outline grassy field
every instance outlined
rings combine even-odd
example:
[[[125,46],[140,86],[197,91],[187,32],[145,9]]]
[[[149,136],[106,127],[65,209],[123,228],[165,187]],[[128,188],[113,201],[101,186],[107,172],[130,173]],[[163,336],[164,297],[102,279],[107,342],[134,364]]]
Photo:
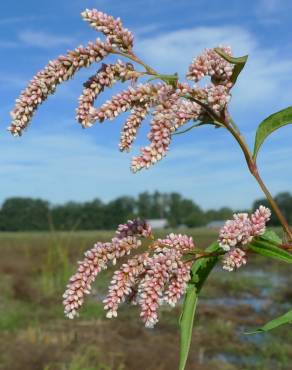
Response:
[[[97,240],[105,240],[111,238],[112,232],[70,232],[64,233],[0,233],[0,370],[176,370],[178,361],[178,328],[177,321],[180,311],[180,307],[173,309],[165,307],[161,308],[161,320],[155,329],[145,329],[139,319],[137,307],[123,306],[118,319],[110,320],[105,318],[101,301],[112,273],[110,270],[101,275],[94,286],[93,293],[88,299],[81,312],[80,318],[71,321],[63,317],[62,295],[69,276],[75,270],[76,262],[89,247]],[[260,325],[272,317],[285,312],[291,305],[292,294],[291,277],[291,266],[259,258],[252,258],[248,266],[235,273],[223,272],[220,267],[213,272],[203,290],[196,321],[188,370],[292,370],[292,328],[284,327],[265,335],[246,336],[244,332]],[[205,246],[216,238],[216,231],[198,230],[187,230],[189,235],[193,235],[198,246]],[[166,230],[159,234],[164,235]]]

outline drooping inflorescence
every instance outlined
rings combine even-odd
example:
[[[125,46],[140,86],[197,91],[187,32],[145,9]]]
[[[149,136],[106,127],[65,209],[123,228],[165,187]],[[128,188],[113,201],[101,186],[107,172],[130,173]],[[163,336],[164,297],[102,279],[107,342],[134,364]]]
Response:
[[[271,211],[262,205],[250,216],[246,213],[233,214],[233,220],[228,220],[221,229],[219,235],[219,244],[224,251],[228,252],[223,259],[223,264],[225,269],[231,271],[236,267],[237,268],[246,263],[246,254],[243,247],[252,241],[253,237],[264,234],[266,228],[266,224],[269,220],[271,216]]]
[[[96,73],[85,82],[76,113],[76,119],[85,128],[91,127],[96,121],[112,120],[125,111],[130,113],[122,129],[119,147],[121,151],[129,151],[141,125],[149,114],[151,118],[150,131],[148,135],[149,145],[141,148],[139,156],[134,156],[131,165],[132,172],[136,172],[141,169],[148,168],[160,160],[167,154],[173,135],[177,129],[190,121],[196,121],[209,124],[214,118],[210,111],[219,116],[224,110],[230,99],[231,77],[234,66],[228,62],[213,49],[206,50],[199,56],[192,61],[186,77],[196,83],[206,76],[210,76],[210,83],[204,87],[179,82],[177,77],[168,80],[141,61],[133,52],[134,36],[128,29],[124,28],[121,21],[95,9],[87,9],[81,14],[82,18],[105,37],[104,42],[98,39],[85,47],[81,46],[50,62],[42,71],[38,72],[18,98],[15,106],[11,113],[12,121],[8,129],[14,136],[20,136],[27,127],[39,105],[47,99],[49,95],[54,93],[58,85],[73,77],[78,70],[100,61],[110,54],[118,55],[131,61],[118,60],[112,64],[103,64]],[[105,88],[111,88],[116,81],[131,83],[128,88],[115,95],[99,107],[94,106],[95,100]],[[144,82],[136,85],[137,80],[148,75],[153,79],[161,79],[161,83]],[[220,47],[224,53],[231,55],[231,49],[227,47]],[[137,65],[146,69],[139,71],[135,69]]]
[[[158,309],[161,304],[167,303],[173,306],[185,292],[190,275],[190,269],[193,262],[182,262],[183,253],[189,251],[194,247],[192,239],[184,235],[171,234],[164,240],[158,239],[153,256],[146,260],[146,272],[138,287],[138,294],[137,301],[141,309],[141,317],[144,322],[146,327],[153,327],[158,321]]]
[[[138,304],[141,310],[141,317],[147,327],[153,327],[158,320],[158,307],[164,303],[174,306],[186,290],[187,283],[190,278],[190,269],[192,262],[184,262],[182,258],[183,254],[189,251],[194,247],[192,239],[183,235],[170,234],[164,239],[159,239],[152,244],[150,249],[129,259],[115,272],[111,281],[108,294],[103,302],[108,318],[116,317],[119,305],[127,300],[131,303]],[[116,260],[129,254],[133,250],[141,246],[141,237],[152,238],[152,229],[145,221],[137,219],[118,226],[116,235],[111,242],[101,243],[96,243],[93,248],[86,252],[84,260],[79,263],[77,273],[72,276],[63,297],[66,317],[73,318],[78,315],[78,311],[84,302],[84,296],[90,293],[92,284],[99,273],[107,268],[110,262],[115,264]]]
[[[66,290],[63,296],[64,300],[65,314],[70,318],[72,318],[78,314],[78,310],[83,304],[85,294],[89,294],[91,290],[91,285],[94,281],[97,275],[103,270],[107,269],[109,263],[115,264],[117,260],[126,255],[130,254],[131,251],[141,246],[141,242],[138,237],[151,237],[151,228],[145,222],[138,220],[133,220],[124,225],[120,225],[117,232],[117,236],[113,238],[110,242],[103,243],[97,242],[94,247],[85,253],[85,258],[79,262],[79,266],[76,274],[71,277]]]
[[[120,19],[118,18],[116,19],[102,12],[95,9],[91,10],[87,9],[81,13],[83,19],[89,23],[92,27],[98,31],[102,32],[107,38],[110,43],[114,46],[119,48],[124,51],[128,51],[132,50],[134,38],[132,33],[128,29],[124,28]]]
[[[216,85],[222,85],[231,88],[232,84],[230,80],[233,72],[233,65],[231,64],[221,57],[219,55],[214,49],[206,49],[202,54],[195,58],[193,60],[189,67],[189,69],[186,77],[191,80],[198,82],[206,76],[212,77],[211,78],[212,83]],[[220,49],[228,55],[232,54],[231,47],[224,47],[220,46]]]
[[[231,272],[232,271],[239,268],[247,263],[246,255],[245,251],[239,248],[234,248],[234,247],[230,249],[228,253],[224,255],[222,262],[223,262],[223,269],[224,269]]]
[[[185,235],[171,233],[163,239],[159,239],[151,243],[148,250],[135,255],[122,264],[120,268],[115,272],[111,281],[108,294],[103,302],[108,318],[116,317],[119,306],[126,301],[139,306],[141,311],[140,316],[147,327],[153,327],[158,321],[158,308],[164,304],[175,305],[185,292],[191,275],[191,268],[193,261],[183,259],[184,254],[188,254],[194,250],[194,244],[192,238]],[[141,238],[153,239],[152,230],[149,224],[143,220],[135,219],[118,226],[115,237],[109,242],[95,244],[93,248],[86,252],[84,260],[80,262],[77,272],[71,278],[63,296],[64,300],[65,314],[70,318],[75,318],[84,301],[84,296],[90,293],[92,284],[99,273],[107,268],[110,262],[115,265],[117,260],[131,253],[131,251],[141,246]],[[226,252],[222,259],[224,270],[231,271],[238,268],[247,263],[245,246],[256,236],[261,235],[265,232],[266,223],[269,219],[271,214],[270,210],[261,205],[250,217],[245,213],[235,214],[233,219],[226,222],[219,234],[219,245]]]
[[[39,105],[43,103],[49,96],[55,92],[57,85],[62,83],[73,77],[78,70],[84,67],[89,67],[93,62],[98,62],[108,55],[112,48],[108,41],[103,42],[98,39],[93,43],[91,42],[85,47],[81,46],[72,51],[69,51],[65,56],[61,56],[54,60],[49,62],[47,66],[39,72],[35,76],[16,101],[16,105],[11,113],[12,121],[8,129],[14,136],[20,136],[24,130],[28,125]]]
[[[90,127],[97,119],[93,113],[94,111],[94,102],[99,94],[103,91],[105,87],[112,87],[115,82],[119,80],[123,82],[130,80],[134,80],[139,77],[139,73],[134,70],[134,66],[130,63],[124,63],[119,60],[114,64],[103,64],[96,74],[90,77],[84,84],[85,89],[83,90],[82,94],[79,98],[79,105],[76,111],[76,118],[80,124],[81,123],[83,127]]]

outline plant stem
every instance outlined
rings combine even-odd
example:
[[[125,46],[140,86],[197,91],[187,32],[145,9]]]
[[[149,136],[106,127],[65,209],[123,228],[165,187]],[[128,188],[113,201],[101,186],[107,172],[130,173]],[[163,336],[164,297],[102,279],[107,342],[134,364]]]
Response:
[[[145,63],[140,59],[132,52],[125,53],[120,51],[116,50],[113,49],[111,53],[113,54],[120,55],[129,59],[139,64],[144,67],[148,75],[158,75],[158,73],[151,67]]]
[[[236,124],[232,119],[226,108],[223,116],[217,114],[205,104],[198,99],[192,96],[185,96],[185,98],[193,101],[202,106],[214,121],[219,125],[223,125],[233,136],[240,146],[244,155],[250,172],[256,180],[261,188],[278,218],[282,226],[284,231],[287,235],[290,243],[292,240],[292,232],[283,214],[262,179],[258,171],[256,163],[247,145]],[[125,53],[118,50],[113,49],[112,54],[120,55],[125,57],[139,64],[145,68],[145,74],[153,76],[157,76],[157,79],[167,75],[161,75],[135,55],[132,51]],[[193,125],[188,129],[180,133],[183,133],[197,126],[198,125]]]
[[[256,163],[253,158],[251,153],[244,139],[236,127],[235,123],[231,119],[228,113],[226,111],[225,118],[225,126],[233,136],[236,140],[240,146],[243,152],[250,172],[254,177],[258,183],[264,193],[280,222],[290,241],[292,241],[292,232],[284,216],[276,202],[263,181],[258,171]]]
[[[139,58],[131,51],[127,53],[118,50],[112,49],[111,53],[113,54],[120,55],[133,61],[137,63],[145,68],[145,72],[140,72],[140,76],[145,75],[153,76],[150,80],[156,79],[160,79],[168,84],[172,85],[175,87],[177,83],[178,79],[178,78],[177,74],[170,75],[166,74],[160,74],[155,70],[144,62]]]

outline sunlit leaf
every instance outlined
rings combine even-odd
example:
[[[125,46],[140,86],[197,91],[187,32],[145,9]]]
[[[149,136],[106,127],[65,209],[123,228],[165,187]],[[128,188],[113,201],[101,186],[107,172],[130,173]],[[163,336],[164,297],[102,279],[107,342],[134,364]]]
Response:
[[[230,63],[235,65],[233,71],[233,73],[230,80],[231,80],[231,82],[235,83],[238,77],[245,65],[248,58],[248,55],[247,55],[240,57],[233,57],[225,53],[222,49],[218,48],[213,49],[216,51],[218,55],[219,55],[224,59]]]
[[[255,160],[256,158],[259,150],[264,141],[271,133],[280,128],[288,124],[292,124],[292,106],[275,113],[271,115],[261,122],[257,129],[254,147],[254,152],[253,156]]]
[[[272,230],[271,229],[267,229],[263,235],[261,235],[261,238],[275,243],[277,244],[281,244],[281,242],[282,242],[280,237]]]
[[[276,244],[274,240],[270,240],[264,237],[258,236],[260,237],[255,237],[249,245],[249,248],[253,251],[264,256],[276,259],[284,262],[291,263],[292,263],[292,254],[276,246]]]
[[[213,257],[202,258],[195,261],[193,265],[191,270],[192,274],[191,280],[189,282],[184,301],[183,308],[179,323],[180,323],[180,357],[179,370],[184,370],[187,360],[191,342],[194,318],[199,293],[202,287],[208,276],[218,260],[218,256],[211,256]],[[222,251],[217,242],[208,247],[205,251],[211,253]]]
[[[292,310],[290,310],[290,311],[270,321],[263,326],[256,330],[251,332],[247,332],[246,334],[254,334],[266,332],[276,328],[282,325],[287,324],[291,324],[292,322]]]

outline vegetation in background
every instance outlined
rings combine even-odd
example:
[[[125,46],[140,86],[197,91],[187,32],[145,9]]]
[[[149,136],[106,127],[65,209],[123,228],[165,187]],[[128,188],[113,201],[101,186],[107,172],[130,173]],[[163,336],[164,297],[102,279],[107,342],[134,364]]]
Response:
[[[61,300],[67,266],[72,271],[80,254],[97,240],[107,240],[113,232],[88,232],[0,233],[0,370],[134,370],[138,369],[157,370],[176,370],[178,362],[178,340],[177,335],[179,307],[173,310],[162,307],[161,320],[155,331],[145,329],[141,324],[135,307],[121,307],[120,320],[107,320],[101,302],[114,270],[105,271],[94,285],[93,295],[87,299],[87,304],[82,308],[79,320],[72,322],[64,317]],[[289,286],[289,266],[259,257],[252,260],[246,268],[233,275],[225,273],[220,269],[215,269],[211,274],[203,292],[198,306],[199,318],[195,321],[196,329],[193,334],[193,345],[190,352],[190,365],[187,369],[207,370],[290,370],[291,366],[292,352],[290,343],[292,339],[290,327],[284,327],[263,336],[257,334],[255,337],[246,336],[244,332],[264,324],[270,318],[285,311],[285,306],[282,302],[291,300],[292,292]],[[206,247],[216,236],[217,230],[196,229],[188,231],[201,247]],[[61,258],[58,254],[59,247],[67,251]],[[48,281],[54,276],[53,282],[46,286],[44,280]],[[168,230],[159,232],[160,237],[164,237]],[[160,355],[167,352],[167,356]]]
[[[211,209],[204,211],[193,201],[184,197],[178,193],[161,193],[157,191],[153,193],[145,192],[139,194],[137,198],[126,196],[120,197],[109,202],[105,203],[98,199],[82,203],[75,202],[71,202],[61,205],[50,205],[46,200],[16,197],[5,200],[0,211],[0,231],[35,231],[48,230],[53,227],[57,230],[109,230],[114,228],[125,220],[133,218],[138,216],[145,219],[167,218],[169,227],[177,227],[182,225],[189,227],[198,227],[203,226],[212,221],[224,220],[232,217],[234,211],[227,207],[223,207],[217,210]],[[287,192],[277,194],[275,198],[290,223],[292,223],[292,195]],[[255,201],[252,208],[255,209],[261,204],[268,206],[267,200],[261,199]],[[275,226],[279,226],[279,221],[273,214],[270,224]]]

